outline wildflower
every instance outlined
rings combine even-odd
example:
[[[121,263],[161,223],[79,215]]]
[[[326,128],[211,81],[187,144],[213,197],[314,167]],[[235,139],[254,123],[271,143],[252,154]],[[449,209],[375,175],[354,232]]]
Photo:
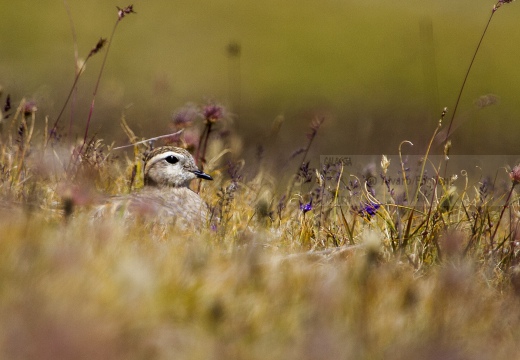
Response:
[[[372,202],[369,203],[364,205],[364,206],[359,212],[360,215],[375,216],[377,212],[377,211],[380,207],[380,204]]]
[[[25,102],[22,110],[24,115],[26,115],[27,116],[32,114],[38,110],[36,102],[32,100]]]
[[[514,185],[520,183],[520,164],[514,167],[509,174],[510,177],[513,182]]]
[[[227,167],[226,171],[232,182],[236,184],[236,183],[240,181],[242,177],[240,173],[242,163],[229,161],[228,160],[226,168]]]
[[[312,204],[312,197],[309,203],[301,203],[301,200],[300,203],[300,209],[303,213],[304,214],[313,209]]]
[[[211,105],[206,105],[203,109],[203,115],[207,123],[214,123],[223,118],[224,116],[224,109],[221,105],[215,104],[209,104]]]
[[[182,147],[192,151],[198,147],[199,145],[199,139],[200,135],[198,131],[196,129],[190,128],[183,132],[183,137],[181,138],[182,142]]]
[[[185,128],[190,126],[199,114],[195,105],[191,104],[187,104],[187,105],[178,110],[174,113],[172,117],[172,121],[176,129],[177,128]]]
[[[131,13],[135,13],[133,10],[133,5],[130,5],[124,8],[121,8],[117,7],[118,11],[118,19],[120,20],[126,16],[127,15]]]
[[[492,179],[491,181],[490,177],[487,177],[483,179],[483,180],[480,184],[478,191],[480,201],[484,201],[487,197],[491,191],[490,191],[493,184]]]
[[[309,183],[312,181],[313,175],[313,169],[309,167],[310,161],[302,163],[302,164],[299,169],[298,174],[299,180],[300,178],[303,183]]]
[[[504,4],[506,3],[510,3],[514,0],[498,0],[498,1],[494,6],[492,11],[495,12],[500,7]]]

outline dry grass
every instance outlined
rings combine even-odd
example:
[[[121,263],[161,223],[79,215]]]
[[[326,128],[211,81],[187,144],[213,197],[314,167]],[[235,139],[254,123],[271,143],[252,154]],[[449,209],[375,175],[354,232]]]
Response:
[[[73,146],[68,151],[45,144],[14,129],[29,128],[35,113],[19,111],[11,120],[13,131],[3,133],[0,232],[0,353],[2,358],[90,358],[262,359],[266,358],[323,359],[339,358],[374,359],[501,359],[517,357],[520,332],[519,281],[516,246],[506,247],[513,252],[495,251],[499,243],[512,237],[510,222],[503,220],[494,245],[489,242],[501,208],[476,211],[477,198],[465,202],[474,215],[492,218],[490,227],[465,255],[462,250],[469,244],[472,226],[480,221],[452,215],[464,211],[460,203],[447,214],[440,193],[428,216],[427,208],[412,212],[410,208],[382,204],[376,216],[362,215],[352,205],[324,195],[338,188],[337,183],[307,182],[302,169],[281,212],[278,205],[285,188],[260,169],[248,179],[242,169],[209,168],[217,180],[204,186],[201,193],[219,217],[215,226],[183,233],[167,224],[144,221],[126,222],[120,218],[92,219],[88,206],[101,200],[100,194],[128,192],[134,159],[117,159],[100,141],[91,143],[76,161]],[[298,202],[314,195],[313,210],[303,213]],[[410,228],[406,243],[402,234]]]
[[[498,274],[469,261],[446,262],[419,275],[412,267],[395,259],[384,260],[379,256],[382,250],[377,242],[327,254],[295,253],[288,254],[287,247],[280,243],[281,236],[267,230],[251,233],[247,239],[228,238],[217,241],[212,234],[178,236],[173,229],[150,229],[140,224],[123,224],[115,219],[95,224],[85,216],[74,217],[67,224],[42,218],[37,214],[16,216],[3,214],[0,226],[2,230],[0,277],[2,281],[0,298],[2,358],[176,358],[180,359],[209,358],[290,358],[301,359],[360,358],[487,359],[514,358],[518,352],[519,320],[518,295],[508,287],[498,286]],[[365,238],[378,237],[378,233],[364,233]]]

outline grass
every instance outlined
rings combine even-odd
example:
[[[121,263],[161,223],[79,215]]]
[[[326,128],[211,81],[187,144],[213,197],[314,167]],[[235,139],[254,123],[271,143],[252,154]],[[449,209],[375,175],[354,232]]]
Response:
[[[57,120],[42,117],[30,101],[3,107],[0,141],[0,358],[19,358],[224,359],[322,359],[339,358],[370,359],[514,359],[520,349],[520,285],[518,225],[520,167],[513,167],[503,189],[494,173],[461,187],[451,174],[462,171],[444,155],[434,158],[431,146],[426,149],[417,168],[419,182],[398,186],[396,181],[415,177],[414,166],[405,154],[410,142],[402,141],[398,156],[383,157],[380,164],[352,177],[349,159],[316,163],[313,151],[327,118],[312,119],[305,144],[281,160],[274,149],[279,128],[274,126],[252,161],[244,161],[234,149],[240,141],[223,106],[212,103],[181,109],[172,123],[174,137],[154,139],[188,147],[215,181],[192,185],[206,201],[215,216],[212,224],[202,229],[180,230],[168,223],[137,218],[132,222],[116,217],[92,219],[92,209],[109,194],[123,194],[140,188],[141,156],[150,141],[143,143],[123,118],[121,122],[134,150],[125,154],[95,135],[76,142],[63,136]],[[443,124],[430,130],[431,145]],[[34,131],[36,121],[46,123],[44,132]],[[381,179],[381,187],[373,186],[373,178]]]

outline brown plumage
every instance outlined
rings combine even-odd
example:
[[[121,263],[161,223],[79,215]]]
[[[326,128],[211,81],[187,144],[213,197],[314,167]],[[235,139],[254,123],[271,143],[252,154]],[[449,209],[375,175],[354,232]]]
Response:
[[[183,227],[199,227],[208,221],[209,213],[207,205],[200,196],[189,188],[190,181],[197,178],[212,180],[211,176],[203,172],[197,167],[191,154],[184,149],[171,146],[165,146],[154,149],[145,156],[144,163],[144,188],[137,192],[124,196],[119,196],[112,198],[109,204],[105,205],[98,211],[98,215],[108,213],[119,214],[124,217],[146,216],[147,218],[156,219],[161,222],[170,222]]]

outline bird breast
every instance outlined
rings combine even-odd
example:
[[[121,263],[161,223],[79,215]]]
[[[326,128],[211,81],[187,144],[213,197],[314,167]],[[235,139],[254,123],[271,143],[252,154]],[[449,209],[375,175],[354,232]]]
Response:
[[[103,206],[98,212],[98,216],[108,213],[121,216],[125,218],[145,218],[148,220],[171,223],[181,227],[188,228],[199,227],[205,225],[209,219],[209,213],[207,205],[198,194],[188,188],[160,187],[146,187],[140,191],[124,196],[120,196],[112,198],[109,203]]]

